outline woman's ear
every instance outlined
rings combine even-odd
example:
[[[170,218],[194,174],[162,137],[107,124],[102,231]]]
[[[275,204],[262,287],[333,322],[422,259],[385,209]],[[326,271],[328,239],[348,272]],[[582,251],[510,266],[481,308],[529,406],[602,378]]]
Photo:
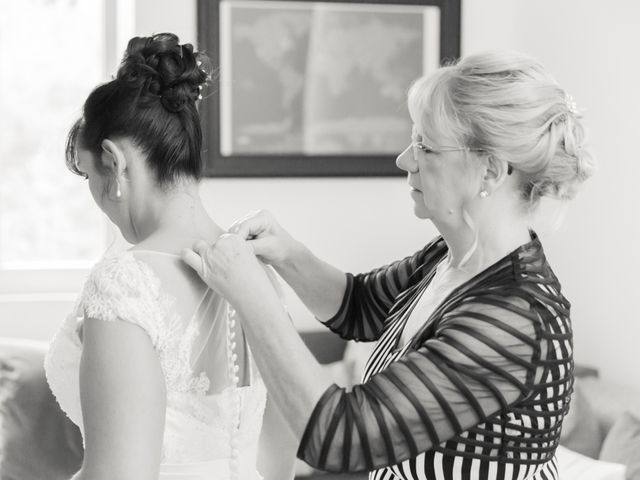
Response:
[[[126,157],[122,148],[115,142],[107,138],[101,142],[102,152],[100,159],[103,167],[116,177],[120,176],[125,170],[127,166]]]
[[[493,191],[503,183],[509,174],[509,165],[506,161],[498,159],[491,155],[486,158],[486,169],[484,173],[483,182],[486,190],[490,192]]]

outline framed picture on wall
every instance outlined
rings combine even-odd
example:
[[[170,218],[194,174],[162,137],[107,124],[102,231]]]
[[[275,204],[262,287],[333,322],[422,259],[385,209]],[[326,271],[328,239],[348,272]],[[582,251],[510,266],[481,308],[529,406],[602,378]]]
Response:
[[[293,0],[198,0],[198,26],[199,48],[207,52],[215,65],[217,80],[201,106],[207,174],[216,177],[313,176],[390,176],[403,174],[395,165],[395,158],[410,142],[411,124],[406,105],[406,93],[413,80],[436,69],[443,60],[458,58],[460,49],[460,0],[331,0],[322,2]]]

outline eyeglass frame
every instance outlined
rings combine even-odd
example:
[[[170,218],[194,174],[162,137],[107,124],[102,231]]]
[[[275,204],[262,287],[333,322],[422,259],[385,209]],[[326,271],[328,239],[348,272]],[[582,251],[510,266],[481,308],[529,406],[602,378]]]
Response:
[[[414,142],[412,141],[410,146],[417,148],[426,153],[433,153],[435,154],[447,152],[463,151],[476,152],[485,152],[485,150],[478,148],[467,147],[463,147],[441,146],[436,149],[422,142]],[[511,175],[513,171],[512,165],[508,162],[508,167],[507,174]]]
[[[467,147],[463,147],[443,146],[436,148],[422,142],[411,142],[411,146],[419,149],[426,153],[440,153],[458,151],[464,151],[483,152],[483,149]]]

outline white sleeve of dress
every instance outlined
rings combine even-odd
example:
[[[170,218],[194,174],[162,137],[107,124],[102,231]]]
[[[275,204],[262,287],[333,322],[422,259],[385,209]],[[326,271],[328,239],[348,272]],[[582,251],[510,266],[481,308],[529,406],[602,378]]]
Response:
[[[157,348],[162,330],[161,326],[169,308],[167,297],[162,294],[161,283],[149,266],[145,263],[136,259],[131,252],[125,252],[114,257],[103,260],[97,264],[91,272],[81,295],[81,306],[84,310],[85,317],[108,321],[122,320],[139,326],[148,334],[154,347]]]

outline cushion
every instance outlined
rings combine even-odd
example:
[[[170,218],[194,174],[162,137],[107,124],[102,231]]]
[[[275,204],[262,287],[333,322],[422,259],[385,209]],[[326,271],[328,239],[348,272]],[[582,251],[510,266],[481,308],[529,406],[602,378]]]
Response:
[[[558,462],[560,477],[563,480],[625,480],[625,466],[620,464],[607,462],[590,458],[561,446],[556,449],[556,455]]]
[[[597,459],[601,448],[604,437],[596,414],[581,386],[578,380],[574,386],[574,391],[567,416],[564,418],[560,440],[561,445],[575,452]]]
[[[580,379],[580,386],[588,399],[590,404],[597,413],[600,425],[603,432],[608,432],[618,418],[627,411],[640,418],[640,392],[630,384],[618,383],[590,378]]]
[[[640,480],[640,419],[629,412],[625,412],[616,420],[613,426],[606,436],[600,455],[600,459],[602,460],[624,464],[627,468],[627,480]]]
[[[45,379],[43,366],[46,344],[18,340],[0,339],[0,480],[67,480],[80,468],[82,461],[82,438],[79,430],[63,413],[52,394]]]

